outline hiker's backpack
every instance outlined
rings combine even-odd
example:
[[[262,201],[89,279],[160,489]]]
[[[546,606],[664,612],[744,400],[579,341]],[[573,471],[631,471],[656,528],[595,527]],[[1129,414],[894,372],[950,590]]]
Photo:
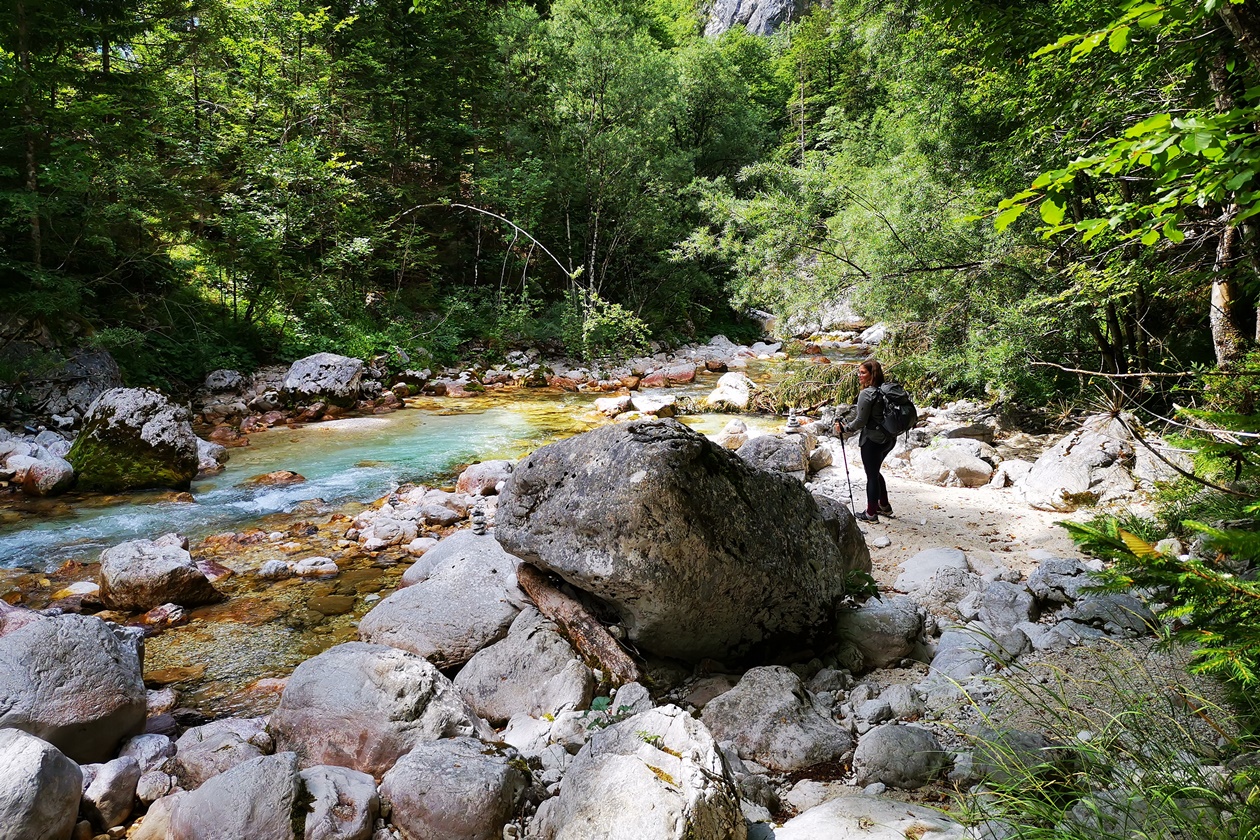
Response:
[[[916,424],[918,418],[917,411],[905,389],[897,382],[885,382],[876,390],[882,400],[884,410],[880,425],[882,429],[894,439],[899,435],[906,432]]]

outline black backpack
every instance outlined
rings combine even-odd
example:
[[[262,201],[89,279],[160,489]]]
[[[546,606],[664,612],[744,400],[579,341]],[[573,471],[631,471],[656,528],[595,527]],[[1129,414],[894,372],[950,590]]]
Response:
[[[917,411],[905,389],[897,382],[885,382],[876,390],[883,404],[883,415],[879,424],[882,429],[894,439],[899,435],[906,432],[916,424],[918,418]]]

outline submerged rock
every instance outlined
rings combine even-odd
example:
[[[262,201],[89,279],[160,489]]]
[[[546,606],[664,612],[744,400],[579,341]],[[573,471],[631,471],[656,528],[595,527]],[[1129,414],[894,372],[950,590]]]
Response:
[[[214,588],[175,534],[156,540],[138,540],[128,541],[104,550],[100,558],[100,599],[110,609],[133,610],[147,610],[169,603],[188,607],[218,602],[225,597]]]
[[[845,592],[845,577],[851,570],[870,570],[869,553],[859,538],[845,551],[808,490],[796,480],[755,469],[708,439],[673,421],[644,421],[606,427],[541,448],[521,462],[503,491],[496,516],[496,535],[508,551],[605,600],[618,612],[631,640],[641,649],[692,661],[707,657],[723,660],[825,630]]]
[[[89,409],[82,431],[76,439],[67,457],[77,472],[79,489],[104,492],[114,492],[150,488],[167,488],[187,490],[199,467],[198,445],[186,410],[169,402],[161,393],[147,389],[113,389],[102,394]]]

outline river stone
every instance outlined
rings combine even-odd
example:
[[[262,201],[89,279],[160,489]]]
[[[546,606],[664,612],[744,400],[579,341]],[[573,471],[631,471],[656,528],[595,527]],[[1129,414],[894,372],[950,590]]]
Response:
[[[987,584],[979,594],[980,601],[978,613],[978,619],[1001,632],[1010,629],[1021,623],[1034,620],[1036,616],[1035,600],[1033,595],[1026,586],[1003,581],[994,581]]]
[[[584,708],[591,702],[594,686],[593,675],[552,622],[541,620],[534,611],[520,614],[506,638],[480,651],[471,658],[454,679],[454,685],[476,713],[495,725],[500,725],[522,712],[538,718],[548,715],[554,716],[563,710]]]
[[[132,738],[124,743],[119,753],[119,757],[130,757],[136,760],[142,772],[148,772],[165,766],[167,760],[175,755],[176,750],[174,742],[167,735],[155,734],[143,734]]]
[[[425,840],[429,838],[460,838],[464,840],[498,840],[503,837],[503,827],[514,814],[527,783],[527,775],[506,755],[472,737],[460,737],[420,744],[400,759],[385,775],[380,786],[381,797],[390,804],[392,825],[401,832],[405,840]]]
[[[476,534],[467,529],[443,540],[423,558],[430,570],[426,579],[397,591],[377,604],[359,623],[359,635],[363,641],[391,646],[417,653],[442,669],[465,663],[479,650],[503,638],[516,615],[523,597],[517,586],[515,570],[520,561],[505,552],[493,536]]]
[[[67,458],[78,474],[78,489],[101,492],[118,492],[148,488],[167,488],[187,490],[199,467],[197,439],[193,433],[186,410],[169,402],[163,395],[153,390],[117,388],[103,393],[92,405]]]
[[[314,399],[320,399],[344,406],[350,405],[359,398],[365,366],[362,360],[329,353],[317,353],[294,362],[284,377],[283,392],[287,399],[297,402],[308,402]]]
[[[624,840],[629,837],[656,840],[744,840],[747,831],[735,782],[713,736],[703,724],[675,706],[662,706],[596,732],[570,765],[558,796],[540,807],[536,821],[539,840]]]
[[[242,387],[245,383],[245,378],[239,371],[228,369],[218,369],[207,374],[202,387],[211,392],[223,392],[234,391]]]
[[[725,374],[720,378],[714,391],[706,397],[705,404],[709,406],[726,406],[741,410],[747,409],[753,391],[756,387],[752,380],[745,374],[741,372],[730,372]]]
[[[637,421],[598,429],[539,449],[520,463],[500,497],[495,532],[507,550],[610,603],[633,642],[642,650],[691,661],[712,657],[726,662],[753,649],[797,640],[828,629],[850,569],[870,570],[870,557],[859,535],[846,545],[861,547],[846,553],[806,487],[793,479],[756,469],[701,435],[676,422]]]
[[[791,772],[821,763],[840,760],[854,748],[848,732],[832,719],[830,711],[807,691],[796,674],[782,666],[756,667],[745,673],[736,687],[709,702],[702,713],[702,719],[718,740],[731,742],[741,759],[750,759],[778,772]]]
[[[375,781],[370,775],[346,768],[320,765],[302,770],[300,775],[307,794],[311,801],[305,823],[305,840],[369,840],[380,809],[380,803]]]
[[[901,564],[901,572],[893,587],[902,592],[914,593],[927,585],[939,570],[948,567],[970,572],[970,565],[964,552],[955,548],[930,548],[921,551]]]
[[[197,441],[198,451],[198,466],[200,474],[212,474],[220,471],[229,459],[229,454],[227,448],[220,444],[205,440],[199,437]]]
[[[295,814],[302,814],[298,809],[301,790],[297,756],[290,751],[275,755],[259,757],[241,764],[211,779],[199,788],[183,797],[175,811],[168,830],[167,840],[225,840],[229,838],[247,838],[251,840],[294,840]]]
[[[62,363],[49,370],[43,365],[30,366],[31,371],[42,371],[26,381],[23,386],[24,396],[29,399],[34,412],[47,415],[85,415],[95,400],[105,391],[123,386],[121,372],[116,362],[107,351],[82,349],[75,352]],[[19,349],[17,355],[22,355],[22,349],[33,347],[28,344]]]
[[[808,470],[809,463],[808,450],[805,439],[797,435],[773,434],[759,436],[751,439],[737,450],[736,454],[755,467],[762,470],[781,473],[803,480]]]
[[[452,683],[428,662],[413,653],[379,645],[356,642],[337,645],[298,666],[290,678],[269,724],[278,749],[296,751],[303,767],[325,764],[348,767],[379,778],[402,756],[421,743],[465,734],[490,739],[491,732],[459,695]]]
[[[187,790],[197,788],[210,779],[239,765],[271,752],[274,743],[266,730],[266,720],[262,718],[245,719],[227,718],[189,729],[177,740],[173,771]]]
[[[0,728],[16,728],[40,737],[62,750],[71,759],[84,763],[108,760],[114,756],[120,743],[143,730],[146,712],[146,696],[141,674],[142,663],[135,642],[123,640],[105,622],[93,617],[69,614],[35,620],[0,638]]]
[[[155,541],[145,539],[128,541],[104,550],[100,555],[99,577],[101,601],[110,609],[141,611],[169,603],[185,606],[194,606],[218,602],[225,597],[212,585],[173,534]]]
[[[872,600],[859,607],[842,609],[837,620],[837,635],[861,655],[866,668],[886,668],[911,655],[924,634],[924,620],[916,601],[904,595],[888,599]]]
[[[1050,604],[1072,604],[1083,595],[1085,588],[1095,584],[1095,580],[1090,574],[1088,569],[1080,560],[1073,558],[1058,558],[1052,557],[1042,561],[1029,577],[1028,586],[1031,592],[1039,599]]]
[[[69,489],[74,484],[75,474],[73,466],[63,458],[54,456],[36,461],[28,466],[21,483],[24,494],[36,496],[50,496],[59,494]]]
[[[919,788],[935,780],[946,767],[947,756],[936,737],[928,730],[919,726],[890,724],[876,727],[862,736],[854,753],[853,763],[858,785],[863,786],[878,782],[892,788],[910,790]]]
[[[1056,777],[1069,768],[1073,757],[1072,750],[1053,743],[1043,733],[1010,729],[998,730],[985,726],[979,726],[967,735],[974,747],[969,765],[969,781],[989,781],[999,785],[1016,785],[1027,784],[1035,778]]]
[[[952,439],[938,438],[927,447],[913,450],[910,455],[911,472],[921,481],[943,486],[980,487],[989,483],[994,470],[994,464],[1000,459],[994,448],[980,441],[967,438]]]
[[[1134,440],[1121,419],[1104,414],[1087,417],[1078,429],[1065,436],[1040,456],[1018,486],[1026,501],[1035,508],[1064,512],[1072,510],[1081,504],[1095,502],[1102,496],[1103,484],[1112,479],[1111,468],[1117,465],[1122,469],[1135,461]]]
[[[54,746],[36,737],[16,729],[0,728],[0,840],[67,840],[76,823],[82,787],[82,774],[79,767]]]
[[[83,794],[81,810],[97,829],[106,830],[122,824],[130,815],[136,795],[137,785],[141,775],[141,769],[137,761],[130,757],[121,757],[96,767],[94,777]]]
[[[881,840],[962,840],[966,835],[963,827],[936,810],[900,801],[855,793],[833,798],[793,818],[774,831],[773,840]]]
[[[513,467],[513,462],[506,460],[492,460],[471,465],[462,472],[457,480],[456,492],[476,496],[485,496],[498,494],[498,488],[511,474]]]

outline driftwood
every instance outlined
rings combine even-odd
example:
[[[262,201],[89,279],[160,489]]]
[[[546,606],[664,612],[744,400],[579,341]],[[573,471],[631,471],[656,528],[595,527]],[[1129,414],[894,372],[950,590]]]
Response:
[[[582,656],[590,662],[595,662],[616,686],[641,681],[641,674],[637,665],[603,626],[582,604],[561,590],[549,580],[545,573],[523,562],[517,570],[518,582],[544,616],[558,624],[563,632]]]

